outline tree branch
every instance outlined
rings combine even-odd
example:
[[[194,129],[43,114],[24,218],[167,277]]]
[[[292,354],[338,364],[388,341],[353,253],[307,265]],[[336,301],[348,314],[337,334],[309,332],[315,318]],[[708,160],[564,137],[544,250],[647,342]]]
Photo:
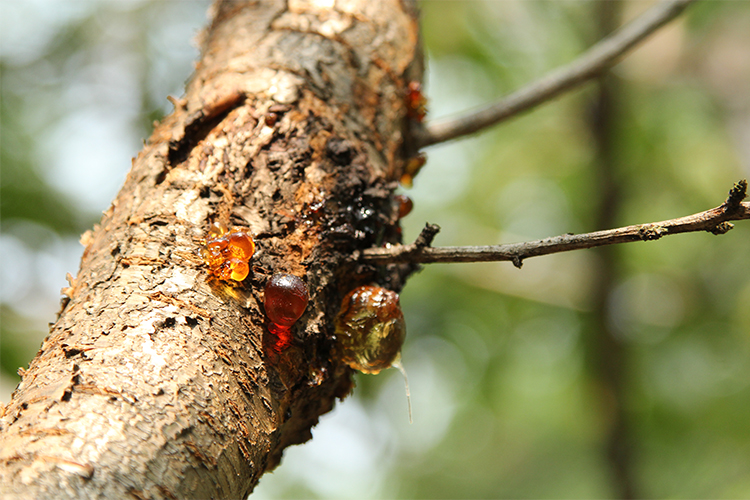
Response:
[[[285,447],[311,439],[311,427],[352,389],[352,371],[336,352],[334,325],[343,292],[377,281],[399,289],[400,269],[354,272],[346,266],[354,249],[397,240],[398,232],[381,233],[382,220],[395,220],[393,166],[400,154],[404,127],[402,90],[406,68],[420,68],[416,10],[413,0],[348,0],[345,13],[330,1],[296,9],[279,0],[215,0],[211,22],[201,39],[201,58],[173,112],[160,122],[133,163],[121,190],[94,230],[86,233],[80,271],[66,290],[61,312],[6,407],[0,406],[0,499],[177,499],[246,499],[263,474],[278,465]],[[247,277],[238,282],[209,271],[203,242],[217,222],[254,234],[256,247]],[[310,299],[302,317],[289,326],[289,343],[281,350],[264,308],[264,288],[274,273],[291,273],[306,282]]]
[[[515,266],[520,268],[524,259],[530,257],[628,242],[656,240],[664,236],[686,232],[707,231],[717,235],[725,233],[734,227],[729,221],[750,219],[750,202],[742,202],[747,192],[747,180],[741,180],[733,186],[726,201],[718,207],[692,215],[664,221],[630,226],[614,229],[581,234],[569,234],[527,242],[491,246],[427,247],[415,244],[366,249],[355,255],[361,261],[380,264],[401,262],[420,263],[478,262],[497,261],[512,261]],[[423,232],[429,228],[435,230],[435,225],[428,225]]]
[[[693,0],[664,0],[595,45],[574,61],[553,71],[534,82],[493,104],[468,112],[464,115],[439,120],[434,123],[428,123],[422,131],[416,134],[419,148],[443,142],[476,132],[501,122],[530,109],[594,78],[615,64],[618,58],[665,24],[680,15]]]

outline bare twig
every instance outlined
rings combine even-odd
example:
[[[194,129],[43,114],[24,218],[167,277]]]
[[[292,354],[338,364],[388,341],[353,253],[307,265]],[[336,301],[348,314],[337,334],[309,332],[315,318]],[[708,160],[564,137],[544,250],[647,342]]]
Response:
[[[373,263],[388,263],[403,262],[416,263],[510,261],[516,266],[520,268],[524,259],[530,257],[634,241],[646,241],[655,240],[668,235],[689,232],[706,231],[716,234],[724,234],[734,226],[729,221],[750,219],[750,202],[742,202],[747,192],[747,180],[741,180],[733,186],[726,201],[718,207],[692,215],[664,221],[576,235],[568,234],[534,241],[510,244],[489,246],[439,247],[420,246],[416,244],[378,248],[371,248],[360,252],[357,256],[361,261]]]
[[[424,147],[443,142],[479,131],[484,128],[494,125],[530,109],[563,93],[597,76],[616,63],[618,58],[649,35],[682,13],[693,0],[664,0],[634,20],[600,41],[574,61],[553,71],[534,82],[493,104],[468,112],[464,115],[440,120],[434,123],[428,123],[422,131],[417,133],[418,147]]]

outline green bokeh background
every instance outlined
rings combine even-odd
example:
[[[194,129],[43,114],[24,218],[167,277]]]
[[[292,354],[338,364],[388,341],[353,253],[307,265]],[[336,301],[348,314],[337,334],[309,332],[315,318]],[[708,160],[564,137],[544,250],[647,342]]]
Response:
[[[401,296],[409,332],[402,356],[410,378],[414,423],[408,424],[403,383],[397,370],[357,378],[357,389],[314,429],[312,442],[288,449],[280,468],[263,478],[253,498],[584,498],[622,496],[623,484],[642,497],[701,498],[747,498],[750,492],[750,224],[741,222],[725,236],[698,233],[669,237],[656,242],[621,245],[608,252],[586,251],[529,259],[519,271],[508,263],[431,265],[412,278]],[[427,149],[428,162],[410,191],[416,210],[404,220],[405,239],[413,239],[427,220],[442,226],[436,245],[495,244],[598,229],[607,196],[599,189],[602,175],[616,183],[615,210],[606,218],[615,226],[663,220],[704,210],[721,204],[733,182],[750,174],[750,2],[714,1],[697,4],[613,70],[607,162],[601,160],[602,143],[589,116],[599,91],[594,83],[478,136]],[[18,380],[16,369],[29,363],[55,316],[66,271],[75,274],[81,251],[77,236],[95,223],[115,193],[152,122],[170,110],[165,95],[179,95],[197,52],[189,42],[205,21],[206,2],[91,1],[67,2],[0,2],[2,28],[0,134],[1,267],[0,401],[6,401]],[[573,58],[596,40],[602,28],[601,2],[505,1],[422,1],[430,117],[443,117],[504,95]],[[620,20],[634,17],[651,3],[631,0],[612,7]],[[613,436],[630,451],[625,460],[613,461],[605,451]],[[600,366],[622,366],[619,384],[601,378]]]

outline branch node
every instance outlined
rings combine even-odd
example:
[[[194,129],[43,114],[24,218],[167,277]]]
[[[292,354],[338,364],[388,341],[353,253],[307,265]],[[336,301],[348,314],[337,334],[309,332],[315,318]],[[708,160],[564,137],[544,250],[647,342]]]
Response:
[[[739,209],[741,203],[745,198],[747,194],[747,179],[742,179],[734,184],[730,190],[727,198],[723,205],[724,211],[726,213],[734,212]]]
[[[523,259],[520,255],[516,254],[514,255],[513,255],[511,260],[513,264],[516,268],[521,269],[523,264]]]
[[[437,224],[433,224],[427,223],[419,235],[416,239],[413,245],[416,250],[431,246],[430,245],[441,228]]]
[[[713,228],[708,231],[712,233],[712,234],[717,235],[721,235],[726,233],[730,230],[733,229],[734,225],[732,223],[728,222],[724,221],[726,222],[722,222]]]
[[[668,234],[668,228],[658,225],[654,224],[650,224],[640,228],[638,232],[639,238],[643,241],[650,241],[657,240],[664,236]]]

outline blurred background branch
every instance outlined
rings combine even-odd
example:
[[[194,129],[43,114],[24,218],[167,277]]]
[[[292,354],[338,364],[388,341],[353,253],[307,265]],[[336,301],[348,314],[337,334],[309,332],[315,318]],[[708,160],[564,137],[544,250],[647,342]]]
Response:
[[[427,123],[421,134],[417,135],[419,147],[425,147],[474,133],[513,117],[530,109],[596,77],[616,63],[621,56],[644,39],[681,14],[693,0],[663,0],[637,18],[600,41],[572,62],[548,74],[495,103],[461,115]]]

